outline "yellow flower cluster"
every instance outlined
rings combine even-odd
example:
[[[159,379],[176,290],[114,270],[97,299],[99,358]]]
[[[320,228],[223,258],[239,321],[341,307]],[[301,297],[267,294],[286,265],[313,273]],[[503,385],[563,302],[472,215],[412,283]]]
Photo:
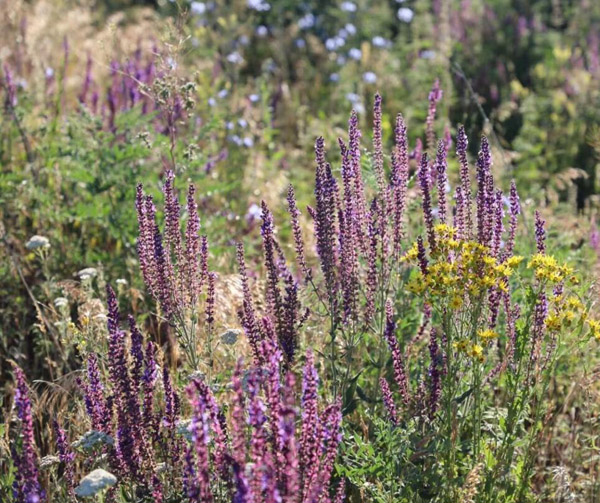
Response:
[[[455,229],[445,224],[435,226],[436,243],[435,249],[429,251],[429,262],[426,275],[420,272],[413,276],[407,285],[407,289],[413,293],[419,295],[437,296],[449,299],[451,308],[460,309],[463,303],[465,290],[472,297],[478,297],[494,286],[506,292],[508,278],[523,259],[519,257],[512,257],[501,263],[491,255],[491,249],[476,242],[459,240],[455,239]],[[406,262],[413,263],[418,262],[418,249],[416,242],[401,259]]]
[[[489,329],[485,329],[485,330],[482,329],[477,332],[478,337],[482,340],[487,342],[488,341],[495,339],[499,337],[499,334],[493,330]]]
[[[552,332],[557,332],[564,328],[570,327],[580,320],[584,320],[587,316],[585,308],[582,302],[576,296],[570,296],[566,299],[561,295],[552,298],[552,310],[546,318],[545,323],[547,329]]]
[[[472,344],[465,340],[461,340],[453,344],[455,350],[465,354],[470,357],[480,362],[484,361],[483,347],[478,344]]]
[[[578,282],[576,277],[573,276],[573,268],[563,264],[559,264],[557,260],[552,256],[538,253],[532,257],[528,264],[528,268],[533,269],[536,277],[538,280],[555,284],[560,283],[568,279],[572,283],[576,284]]]
[[[590,334],[599,341],[600,341],[600,321],[594,320],[588,320],[588,326],[590,330]]]

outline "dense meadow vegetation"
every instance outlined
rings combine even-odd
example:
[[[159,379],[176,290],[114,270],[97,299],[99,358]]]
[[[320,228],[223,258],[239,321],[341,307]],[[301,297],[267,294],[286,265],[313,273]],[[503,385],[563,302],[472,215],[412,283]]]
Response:
[[[598,163],[600,147],[600,4],[590,0],[341,0],[87,1],[13,0],[0,6],[0,501],[41,502],[389,503],[600,502],[600,312],[597,305],[600,252]]]

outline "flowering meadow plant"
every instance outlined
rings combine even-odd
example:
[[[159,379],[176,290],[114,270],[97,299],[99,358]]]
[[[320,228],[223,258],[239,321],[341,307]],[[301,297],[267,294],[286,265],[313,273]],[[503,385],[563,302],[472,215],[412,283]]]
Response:
[[[301,503],[356,501],[522,502],[535,500],[533,481],[539,444],[553,409],[546,399],[557,369],[568,350],[591,336],[600,338],[600,324],[591,318],[577,288],[579,280],[573,268],[548,253],[544,220],[534,212],[533,253],[519,243],[522,208],[514,181],[506,196],[495,184],[490,143],[483,137],[472,177],[465,130],[459,126],[454,142],[447,127],[437,140],[434,117],[443,94],[436,80],[430,93],[425,137],[411,151],[404,117],[397,115],[392,155],[384,155],[382,96],[375,95],[373,113],[373,153],[364,156],[357,113],[350,114],[347,140],[339,139],[341,165],[338,171],[328,162],[323,138],[317,139],[314,202],[303,214],[292,186],[287,189],[290,241],[284,243],[267,202],[260,204],[262,266],[248,263],[243,243],[234,247],[241,290],[236,317],[248,342],[247,363],[229,357],[224,370],[215,368],[218,275],[209,269],[208,239],[202,235],[195,185],[189,185],[184,208],[179,202],[171,169],[164,176],[163,226],[152,198],[139,184],[135,201],[139,230],[137,249],[141,273],[165,330],[174,336],[164,348],[144,336],[131,315],[124,330],[115,292],[107,286],[107,352],[88,352],[86,374],[77,381],[87,415],[87,433],[72,443],[66,420],[54,426],[58,467],[41,482],[33,432],[31,405],[23,373],[16,367],[18,428],[12,451],[15,501],[44,502],[48,493],[70,502],[91,494],[107,501]],[[456,164],[448,159],[455,144]],[[294,250],[293,266],[285,255]]]

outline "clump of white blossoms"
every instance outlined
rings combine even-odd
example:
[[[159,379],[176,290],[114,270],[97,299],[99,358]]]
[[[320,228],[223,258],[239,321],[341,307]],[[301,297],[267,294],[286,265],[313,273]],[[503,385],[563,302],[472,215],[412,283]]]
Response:
[[[117,483],[117,478],[112,474],[102,469],[95,469],[83,478],[78,486],[75,490],[76,495],[82,497],[92,497],[105,489],[112,487]]]
[[[25,246],[29,250],[46,249],[50,248],[50,243],[48,238],[44,236],[40,235],[33,235],[27,242]]]

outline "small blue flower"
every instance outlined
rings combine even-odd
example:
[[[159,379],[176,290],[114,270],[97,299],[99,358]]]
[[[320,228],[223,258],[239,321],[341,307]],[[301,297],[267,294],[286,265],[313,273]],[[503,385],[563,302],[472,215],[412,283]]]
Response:
[[[388,48],[392,46],[391,41],[386,39],[383,37],[379,36],[375,36],[372,40],[372,44],[376,47],[381,48]]]
[[[298,20],[298,25],[300,29],[307,29],[311,28],[315,25],[316,19],[315,21],[315,16],[311,13],[309,13],[304,16]]]
[[[340,7],[342,11],[349,12],[356,12],[357,8],[356,4],[352,2],[348,1],[343,1]]]
[[[352,59],[356,60],[360,60],[362,57],[362,52],[360,49],[356,48],[351,48],[348,53],[348,56]]]
[[[333,73],[329,76],[329,80],[332,82],[339,82],[340,78],[339,74],[337,73]]]
[[[350,35],[354,35],[357,33],[357,29],[356,28],[353,24],[349,23],[347,23],[344,28],[346,32]]]
[[[399,20],[404,22],[409,24],[412,20],[414,16],[414,11],[409,8],[405,7],[402,7],[398,9],[397,16]]]
[[[373,72],[372,71],[368,71],[363,74],[363,81],[368,84],[372,84],[376,83],[377,79],[377,75]]]
[[[239,64],[243,63],[244,60],[242,56],[236,51],[233,52],[226,57],[227,61],[233,64]]]
[[[262,38],[267,36],[268,34],[268,29],[266,26],[262,25],[261,25],[256,28],[256,34],[257,36]]]
[[[203,2],[193,1],[190,5],[190,11],[193,15],[200,16],[204,14],[206,12],[207,8],[205,3]]]
[[[269,3],[263,0],[247,0],[247,4],[248,8],[261,12],[265,12],[270,10],[271,6]]]

